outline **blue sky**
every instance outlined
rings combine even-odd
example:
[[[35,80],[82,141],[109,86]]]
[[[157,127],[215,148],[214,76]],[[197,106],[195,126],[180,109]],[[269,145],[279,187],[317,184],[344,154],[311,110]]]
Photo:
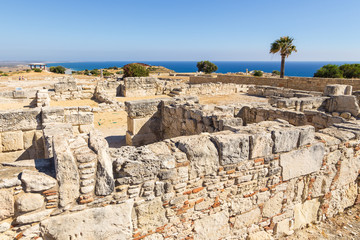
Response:
[[[268,54],[270,43],[281,36],[288,35],[294,37],[298,52],[289,57],[289,61],[360,61],[360,33],[359,29],[360,19],[360,0],[221,0],[175,0],[171,1],[155,0],[119,1],[111,0],[64,0],[58,1],[0,0],[1,11],[0,18],[0,60],[20,61],[25,60],[58,61],[170,60],[234,60],[245,61],[249,60],[278,61],[280,57]]]

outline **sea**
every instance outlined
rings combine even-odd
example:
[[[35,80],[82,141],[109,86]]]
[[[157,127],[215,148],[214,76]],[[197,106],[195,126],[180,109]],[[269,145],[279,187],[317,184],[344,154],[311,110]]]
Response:
[[[87,69],[87,70],[106,68],[116,66],[121,67],[127,64],[135,62],[139,62],[155,66],[162,66],[180,73],[197,72],[196,61],[102,61],[100,62],[67,62],[49,63],[48,66],[62,66],[70,69],[74,71],[81,71]],[[217,73],[230,73],[243,72],[255,70],[260,70],[264,72],[271,72],[274,70],[280,71],[280,62],[274,61],[211,61],[218,66]],[[351,64],[360,62],[347,61],[340,61],[336,62],[332,61],[287,61],[285,65],[285,76],[313,77],[313,76],[316,71],[324,65],[331,64],[341,65],[347,63]]]

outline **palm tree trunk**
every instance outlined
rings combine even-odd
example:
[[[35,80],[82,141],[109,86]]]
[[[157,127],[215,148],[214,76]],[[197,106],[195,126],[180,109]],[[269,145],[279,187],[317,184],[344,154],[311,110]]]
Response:
[[[281,67],[280,78],[284,78],[285,66],[285,55],[281,55]]]

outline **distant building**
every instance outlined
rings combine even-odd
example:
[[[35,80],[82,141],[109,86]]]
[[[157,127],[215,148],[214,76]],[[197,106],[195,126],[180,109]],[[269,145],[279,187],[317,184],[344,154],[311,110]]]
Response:
[[[44,70],[46,69],[46,64],[44,63],[30,63],[29,65],[30,69],[36,69],[36,68]]]

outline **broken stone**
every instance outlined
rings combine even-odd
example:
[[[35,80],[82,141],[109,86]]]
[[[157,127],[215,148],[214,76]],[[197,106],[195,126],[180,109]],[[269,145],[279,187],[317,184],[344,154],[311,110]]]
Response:
[[[57,182],[55,179],[50,176],[43,173],[33,171],[29,170],[24,170],[22,173],[20,178],[23,183],[25,187],[25,191],[28,192],[38,192],[47,190],[55,186]]]

